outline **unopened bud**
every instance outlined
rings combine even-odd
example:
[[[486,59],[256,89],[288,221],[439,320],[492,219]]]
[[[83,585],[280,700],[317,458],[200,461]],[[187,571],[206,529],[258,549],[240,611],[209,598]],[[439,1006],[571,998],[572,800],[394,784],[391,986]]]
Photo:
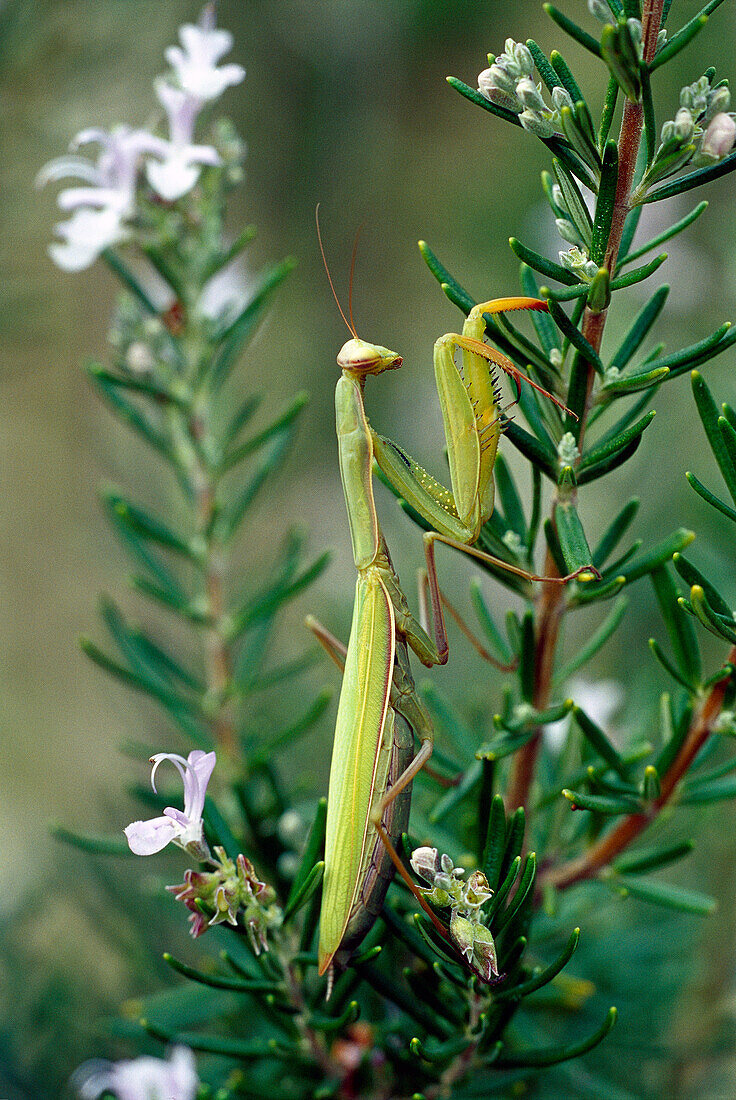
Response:
[[[700,153],[709,158],[720,159],[730,152],[736,138],[736,122],[731,114],[719,113],[711,121],[703,138]]]
[[[525,107],[533,111],[546,111],[547,107],[541,94],[540,88],[536,85],[532,79],[528,77],[524,77],[516,84],[516,94]]]
[[[610,8],[604,0],[588,0],[588,10],[594,17],[604,24],[613,22]]]
[[[519,116],[519,120],[523,128],[529,132],[540,138],[546,139],[552,137],[556,132],[553,123],[547,119],[542,118],[540,115],[526,108]]]
[[[466,958],[473,969],[486,981],[498,976],[498,972],[495,946],[490,931],[479,922],[467,918],[458,913],[453,913],[450,924],[450,933],[459,950]]]
[[[579,248],[583,243],[579,233],[570,220],[562,218],[555,219],[558,232],[562,238]],[[563,265],[568,266],[563,259]],[[571,266],[568,269],[573,270]]]
[[[575,437],[571,432],[565,432],[561,438],[557,446],[558,460],[561,467],[566,466],[573,465],[578,461],[580,454]]]
[[[568,107],[572,110],[574,106],[572,98],[565,88],[556,85],[552,92],[552,100],[555,108],[559,111],[564,107]]]
[[[493,65],[479,74],[478,79],[478,91],[488,100],[517,114],[522,110],[522,105],[515,93],[515,83],[508,76],[504,69],[497,65]],[[509,84],[509,90],[501,84]]]
[[[440,870],[440,862],[438,858],[438,850],[435,848],[424,846],[414,850],[410,860],[411,865],[417,875],[426,881],[433,883],[436,875]]]
[[[642,43],[642,25],[640,20],[633,18],[628,18],[627,23],[631,40],[636,49],[641,53]]]
[[[516,63],[520,70],[530,77],[534,70],[534,61],[530,51],[524,43],[516,43],[513,52],[513,56]]]
[[[677,112],[674,122],[673,136],[683,143],[689,141],[693,133],[694,127],[694,123],[692,115],[689,109],[685,107],[681,107]]]
[[[729,88],[725,85],[721,85],[712,92],[709,98],[706,116],[709,121],[713,119],[717,114],[728,111],[731,103],[731,97]]]

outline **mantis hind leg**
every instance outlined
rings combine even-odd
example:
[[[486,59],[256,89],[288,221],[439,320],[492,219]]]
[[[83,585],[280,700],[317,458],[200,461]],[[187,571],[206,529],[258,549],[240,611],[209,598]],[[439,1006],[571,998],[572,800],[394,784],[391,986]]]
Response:
[[[501,672],[512,672],[518,667],[518,660],[516,659],[509,663],[503,663],[493,656],[485,647],[441,589],[436,582],[435,589],[441,605],[454,621],[462,633],[479,655],[483,659]],[[431,600],[431,587],[428,569],[420,569],[418,573],[418,581],[420,613],[423,623],[428,614],[428,595]]]
[[[316,639],[341,671],[344,672],[347,647],[335,636],[329,631],[311,614],[305,617],[305,625],[314,635]]]
[[[398,873],[421,907],[429,917],[439,934],[448,942],[452,942],[447,929],[427,903],[422,892],[413,881],[397,852],[393,841],[383,825],[383,821],[386,810],[391,804],[406,788],[417,774],[426,764],[432,754],[433,740],[428,736],[422,742],[420,750],[392,786],[375,805],[371,813],[371,819],[388,854]]]

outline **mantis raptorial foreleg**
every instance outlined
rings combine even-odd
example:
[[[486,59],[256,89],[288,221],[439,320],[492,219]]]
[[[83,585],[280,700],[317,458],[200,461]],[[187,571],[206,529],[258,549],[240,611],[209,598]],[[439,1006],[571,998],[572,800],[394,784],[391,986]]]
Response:
[[[498,367],[513,378],[518,387],[523,380],[562,407],[562,402],[521,373],[507,357],[484,343],[485,323],[484,315],[519,310],[547,311],[547,302],[537,299],[520,297],[497,299],[476,305],[469,313],[461,334],[447,334],[436,341],[434,353],[435,378],[443,417],[451,484],[451,491],[435,479],[392,441],[373,432],[374,455],[379,468],[395,490],[433,529],[425,539],[425,550],[433,600],[439,599],[436,582],[432,578],[435,564],[430,542],[437,540],[530,581],[565,582],[576,577],[594,577],[596,572],[591,565],[561,578],[544,577],[531,573],[473,547],[484,524],[493,513],[494,495],[493,469],[502,426],[499,388],[494,368]],[[455,351],[461,350],[462,368],[455,365]]]

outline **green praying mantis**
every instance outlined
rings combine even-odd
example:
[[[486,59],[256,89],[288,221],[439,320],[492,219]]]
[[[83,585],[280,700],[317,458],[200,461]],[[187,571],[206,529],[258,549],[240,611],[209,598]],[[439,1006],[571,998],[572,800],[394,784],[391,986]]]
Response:
[[[546,302],[531,298],[501,298],[474,306],[460,334],[443,335],[435,344],[434,366],[445,431],[452,489],[448,490],[391,441],[378,435],[369,425],[364,404],[365,378],[402,366],[402,357],[389,349],[360,340],[352,322],[344,314],[325,264],[339,310],[352,335],[336,358],[342,373],[334,392],[340,470],[357,576],[352,625],[346,650],[312,618],[307,623],[344,671],[336,723],[329,785],[318,959],[319,974],[342,968],[379,914],[395,865],[421,901],[394,849],[408,822],[411,782],[432,755],[433,726],[416,692],[409,662],[409,649],[428,667],[448,661],[448,645],[433,545],[437,540],[531,580],[563,583],[591,569],[580,569],[565,577],[538,577],[472,547],[494,506],[493,470],[502,424],[495,367],[538,388],[503,355],[483,342],[486,313],[547,308]],[[433,528],[424,535],[426,582],[420,586],[420,620],[411,613],[380,528],[373,493],[373,459],[396,490]],[[462,370],[455,365],[456,348],[462,353]]]

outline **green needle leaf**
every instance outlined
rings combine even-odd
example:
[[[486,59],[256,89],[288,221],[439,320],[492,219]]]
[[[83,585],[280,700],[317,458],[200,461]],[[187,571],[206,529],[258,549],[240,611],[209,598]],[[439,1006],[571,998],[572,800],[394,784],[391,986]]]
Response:
[[[625,570],[626,582],[630,583],[652,571],[659,566],[671,560],[674,553],[681,551],[692,542],[695,537],[695,533],[683,528],[679,528],[665,539],[633,560]]]
[[[678,552],[673,557],[673,563],[677,571],[690,588],[694,585],[699,585],[704,591],[709,603],[718,614],[728,617],[732,615],[732,611],[726,601],[715,588],[693,564]]]
[[[554,511],[556,527],[563,558],[569,572],[573,572],[584,566],[592,565],[592,555],[575,505],[571,502],[563,502],[555,505]],[[591,573],[591,579],[595,575]],[[580,581],[584,578],[582,574]]]
[[[324,861],[319,861],[314,866],[304,882],[293,895],[284,910],[283,918],[285,923],[301,908],[306,904],[322,882],[325,866]]]
[[[604,565],[633,521],[638,511],[640,504],[640,500],[632,497],[610,524],[593,552],[593,564],[600,568]]]
[[[304,391],[300,391],[293,399],[285,410],[268,426],[238,446],[232,449],[225,457],[220,467],[220,471],[224,473],[257,450],[283,429],[291,425],[308,402],[308,394]]]
[[[577,279],[571,272],[554,262],[541,255],[522,243],[518,238],[511,236],[508,241],[512,250],[519,259],[533,269],[546,277],[551,278],[566,285],[578,287],[580,285]],[[582,292],[587,291],[587,286],[580,287]]]
[[[655,56],[649,66],[652,71],[669,61],[688,45],[698,32],[707,24],[710,14],[718,8],[724,0],[711,0],[701,11],[686,24],[676,32]]]
[[[601,57],[600,45],[596,39],[570,19],[550,3],[544,3],[543,9],[557,25],[582,46],[597,57]]]
[[[617,873],[624,874],[638,874],[657,869],[679,860],[690,854],[694,847],[694,841],[687,840],[664,845],[640,848],[617,857],[612,866]]]
[[[265,313],[267,305],[274,291],[295,267],[295,261],[290,257],[268,268],[253,296],[237,318],[229,324],[219,336],[220,350],[212,369],[209,373],[209,384],[212,389],[216,389],[224,383],[235,363],[239,354],[248,342]]]
[[[584,737],[592,748],[624,781],[628,780],[629,770],[624,761],[605,733],[579,706],[575,705],[572,710],[573,718]]]
[[[503,795],[496,794],[491,803],[487,834],[481,861],[481,868],[485,874],[491,889],[495,891],[499,880],[506,840],[506,822]]]
[[[561,793],[571,804],[573,810],[584,810],[603,815],[627,815],[639,811],[638,803],[632,799],[626,799],[619,797],[592,794],[564,789]]]
[[[499,1069],[520,1068],[535,1068],[555,1065],[565,1061],[579,1057],[599,1044],[615,1024],[617,1017],[616,1007],[611,1007],[605,1021],[598,1030],[586,1039],[567,1045],[556,1045],[548,1048],[523,1050],[506,1050],[496,1059],[495,1064]]]
[[[680,594],[665,564],[651,570],[650,577],[675,657],[676,663],[682,677],[692,688],[699,683],[702,675],[702,667],[697,637],[691,619],[682,609],[678,602]]]
[[[534,39],[527,39],[526,44],[531,53],[540,75],[550,93],[557,87],[562,87],[560,79],[543,52]]]
[[[653,409],[633,425],[610,439],[593,446],[590,450],[584,453],[580,463],[578,481],[582,483],[590,478],[583,476],[599,467],[604,463],[622,455],[632,444],[637,443],[643,433],[656,415]]]
[[[736,167],[736,152],[732,152],[714,165],[702,168],[679,178],[646,194],[640,201],[645,204],[654,202],[669,198],[710,182],[732,172]]]
[[[584,100],[582,93],[567,64],[561,54],[557,51],[553,50],[550,55],[550,62],[562,85],[569,92],[574,104]]]
[[[645,339],[661,312],[669,294],[669,286],[665,284],[658,288],[636,317],[621,343],[611,359],[609,365],[620,370],[628,364]],[[661,369],[658,364],[656,369]]]
[[[494,104],[478,91],[472,88],[456,77],[448,76],[446,79],[448,84],[461,94],[466,99],[503,120],[520,127],[521,125],[516,114],[506,108]]]
[[[685,600],[682,606],[687,606],[698,619],[704,627],[714,634],[729,641],[732,645],[736,645],[736,624],[731,616],[726,617],[720,615],[710,606],[703,590],[699,585],[691,586],[689,606]]]
[[[420,252],[430,271],[441,285],[443,290],[451,300],[455,302],[467,315],[476,303],[470,295],[452,276],[425,241],[419,240],[418,245]]]
[[[585,362],[593,366],[597,373],[603,374],[603,365],[598,354],[581,332],[573,324],[565,312],[557,302],[550,298],[548,302],[549,313],[560,330],[570,343],[581,355]]]
[[[688,214],[641,247],[625,255],[617,261],[616,272],[618,273],[622,267],[638,259],[647,253],[659,247],[691,225],[708,207],[708,202],[704,199]]]
[[[518,1001],[550,983],[564,968],[576,950],[580,936],[580,929],[575,927],[564,949],[555,961],[546,968],[541,969],[530,978],[518,985],[502,989],[494,995],[494,1001],[513,1000]]]
[[[692,473],[688,471],[685,476],[692,488],[707,502],[732,521],[736,522],[736,512],[728,505],[713,494]]]
[[[599,265],[603,263],[610,233],[618,179],[618,147],[616,141],[608,141],[605,146],[603,156],[601,175],[595,214],[595,225],[593,233],[591,251],[591,259]]]
[[[684,787],[679,797],[680,804],[687,805],[705,805],[736,798],[736,777],[728,777],[715,781]]]
[[[665,883],[639,880],[625,876],[614,876],[609,881],[611,886],[616,891],[663,907],[698,915],[710,915],[716,908],[716,900],[701,893]]]
[[[629,603],[626,597],[621,596],[616,601],[608,615],[600,626],[589,638],[575,656],[564,667],[560,669],[555,678],[556,683],[562,684],[589,661],[603,646],[615,632],[623,619]]]
[[[721,430],[721,420],[726,424],[725,419],[720,417],[719,411],[707,385],[698,371],[693,371],[691,376],[693,393],[700,417],[712,450],[732,499],[736,504],[736,467],[732,448]]]
[[[271,981],[252,979],[254,980],[231,978],[224,975],[205,973],[194,968],[177,959],[166,951],[162,957],[172,969],[193,981],[210,987],[245,993],[278,993],[282,988],[279,983]]]

